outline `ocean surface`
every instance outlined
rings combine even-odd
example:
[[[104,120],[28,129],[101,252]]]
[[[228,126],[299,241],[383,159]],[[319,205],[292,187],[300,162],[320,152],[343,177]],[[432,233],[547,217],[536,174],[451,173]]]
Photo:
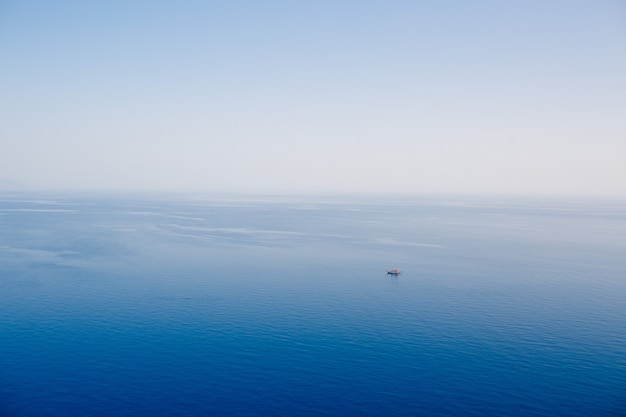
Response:
[[[0,416],[48,417],[65,416],[555,416],[626,416],[626,201],[429,196],[403,197],[247,197],[187,195],[107,195],[0,192]],[[395,266],[403,271],[398,278],[385,273]]]

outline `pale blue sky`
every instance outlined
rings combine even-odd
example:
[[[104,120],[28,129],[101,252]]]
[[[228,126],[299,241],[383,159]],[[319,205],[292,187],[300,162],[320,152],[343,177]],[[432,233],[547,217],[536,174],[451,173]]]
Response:
[[[418,1],[116,1],[0,1],[0,178],[42,188],[262,192],[432,192],[626,195],[626,3],[620,0]]]

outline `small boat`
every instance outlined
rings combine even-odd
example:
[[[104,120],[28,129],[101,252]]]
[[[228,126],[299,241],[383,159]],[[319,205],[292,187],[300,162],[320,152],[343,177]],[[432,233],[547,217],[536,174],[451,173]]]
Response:
[[[387,272],[388,275],[399,275],[401,273],[399,268],[394,268],[388,271]]]

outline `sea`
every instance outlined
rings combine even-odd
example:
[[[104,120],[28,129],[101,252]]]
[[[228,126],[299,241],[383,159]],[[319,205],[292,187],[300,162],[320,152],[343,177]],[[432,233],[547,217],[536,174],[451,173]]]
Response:
[[[236,196],[230,195],[0,192],[0,416],[32,417],[211,416],[498,416],[595,417],[626,416],[626,200],[577,198],[427,195]],[[386,273],[397,266],[402,272],[397,276]]]

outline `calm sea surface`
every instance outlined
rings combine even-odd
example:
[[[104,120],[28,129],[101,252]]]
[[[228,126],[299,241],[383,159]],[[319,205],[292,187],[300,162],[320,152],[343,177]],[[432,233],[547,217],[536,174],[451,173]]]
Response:
[[[528,416],[626,416],[626,202],[614,201],[448,197],[396,198],[237,198],[202,196],[117,196],[0,193],[0,416]],[[399,277],[385,275],[393,266],[403,269]]]

